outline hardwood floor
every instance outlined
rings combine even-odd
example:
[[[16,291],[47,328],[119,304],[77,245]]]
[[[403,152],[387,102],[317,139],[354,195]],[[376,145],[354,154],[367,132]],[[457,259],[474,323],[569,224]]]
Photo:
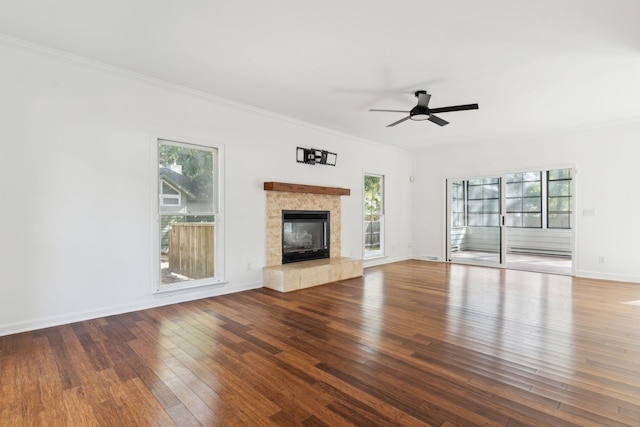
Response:
[[[109,317],[0,338],[0,424],[4,426],[36,425],[113,426],[175,425],[182,426],[279,426],[404,425],[460,426],[473,425],[500,426],[640,426],[640,304],[640,284],[595,281],[564,276],[419,261],[408,261],[366,269],[364,277],[286,294],[262,289]]]

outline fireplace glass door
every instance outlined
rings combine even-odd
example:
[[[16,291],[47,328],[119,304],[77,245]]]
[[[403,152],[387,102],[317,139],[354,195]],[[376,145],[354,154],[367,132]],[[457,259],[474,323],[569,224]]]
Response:
[[[329,212],[323,211],[283,211],[282,245],[283,263],[287,263],[315,259],[329,258]]]

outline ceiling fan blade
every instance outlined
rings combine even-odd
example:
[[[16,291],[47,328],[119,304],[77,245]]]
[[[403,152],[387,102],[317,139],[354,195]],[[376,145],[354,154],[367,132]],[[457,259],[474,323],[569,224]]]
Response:
[[[385,127],[392,127],[409,119],[410,119],[411,116],[408,116],[404,118],[390,124]]]
[[[477,103],[475,104],[469,104],[453,106],[446,107],[434,108],[428,109],[433,113],[438,113],[447,112],[458,111],[469,110],[478,109],[478,105]]]
[[[380,112],[396,112],[405,113],[409,113],[409,111],[399,110],[395,110],[377,109],[370,109],[367,111]]]
[[[432,115],[430,115],[428,119],[430,121],[440,126],[445,126],[445,125],[449,124],[449,122],[436,116]]]
[[[418,95],[418,101],[417,105],[423,107],[428,108],[429,100],[430,102],[431,95],[425,92],[419,92]]]

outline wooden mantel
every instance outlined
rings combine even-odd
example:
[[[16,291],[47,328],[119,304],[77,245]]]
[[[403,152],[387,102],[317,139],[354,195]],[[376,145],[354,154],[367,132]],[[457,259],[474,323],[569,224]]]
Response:
[[[334,187],[317,186],[309,185],[275,182],[264,182],[264,191],[275,191],[299,193],[305,193],[329,195],[350,196],[350,189]]]

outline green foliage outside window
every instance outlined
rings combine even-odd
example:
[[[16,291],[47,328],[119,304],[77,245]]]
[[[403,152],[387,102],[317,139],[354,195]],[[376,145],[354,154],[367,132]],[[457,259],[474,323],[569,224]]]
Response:
[[[182,175],[189,178],[196,184],[202,195],[207,195],[212,194],[213,180],[213,152],[206,150],[202,150],[164,144],[160,144],[159,149],[159,165],[167,168],[174,164],[182,166]]]
[[[365,214],[370,218],[377,219],[382,212],[381,193],[382,190],[381,185],[382,180],[381,177],[369,175],[365,175],[364,179],[365,201]]]

